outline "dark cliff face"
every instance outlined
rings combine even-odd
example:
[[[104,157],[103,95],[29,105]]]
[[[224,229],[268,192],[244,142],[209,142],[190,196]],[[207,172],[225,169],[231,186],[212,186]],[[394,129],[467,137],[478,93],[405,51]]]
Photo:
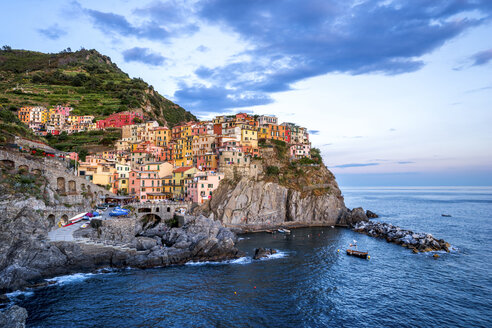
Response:
[[[50,242],[47,237],[50,226],[47,220],[38,215],[33,208],[27,207],[18,210],[8,209],[0,207],[0,254],[0,293],[11,291],[33,284],[45,278],[78,272],[89,272],[103,268],[121,268],[132,267],[145,268],[181,264],[191,261],[219,261],[236,258],[242,255],[235,246],[235,235],[216,221],[203,217],[190,218],[184,226],[179,228],[170,228],[163,222],[148,227],[135,218],[121,219],[106,221],[96,228],[87,228],[77,237],[84,237],[76,242]]]
[[[274,178],[265,175],[255,178],[244,176],[236,181],[224,180],[213,194],[211,200],[201,207],[194,210],[198,213],[203,213],[221,221],[227,226],[234,227],[244,230],[260,230],[283,226],[299,226],[320,225],[324,226],[339,225],[351,225],[353,221],[358,221],[365,218],[356,217],[353,213],[359,213],[348,210],[345,206],[341,192],[331,172],[323,164],[316,167],[310,166],[300,178],[306,181],[306,185],[299,185],[291,186],[291,180],[287,183],[283,183],[282,179]]]

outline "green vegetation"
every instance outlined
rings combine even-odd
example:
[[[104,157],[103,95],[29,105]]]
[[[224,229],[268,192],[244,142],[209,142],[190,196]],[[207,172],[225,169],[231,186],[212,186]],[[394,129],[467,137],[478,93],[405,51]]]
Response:
[[[121,138],[121,129],[113,129],[88,131],[70,134],[64,132],[57,136],[48,135],[46,138],[50,146],[61,151],[70,152],[74,151],[78,153],[81,160],[84,161],[90,150],[95,147],[102,146],[107,146],[112,147],[115,141]]]
[[[310,153],[312,160],[317,164],[322,164],[322,159],[320,151],[318,148],[311,148]]]
[[[283,141],[279,140],[271,140],[271,142],[273,145],[277,153],[278,158],[283,159],[285,159],[287,156],[288,158],[288,151],[289,149],[287,143]]]
[[[275,176],[279,175],[280,171],[280,169],[276,166],[267,166],[266,169],[266,174],[269,176]]]
[[[72,114],[77,115],[94,115],[98,120],[114,113],[129,110],[146,108],[150,105],[150,110],[145,112],[146,116],[163,124],[167,122],[170,127],[184,121],[196,120],[195,116],[162,96],[140,78],[131,78],[114,64],[109,57],[100,54],[95,50],[88,50],[82,49],[73,53],[68,49],[58,53],[50,54],[21,50],[13,50],[8,47],[3,47],[0,51],[0,106],[5,109],[39,105],[45,106],[68,105],[74,108]]]
[[[8,170],[2,169],[0,177],[0,192],[2,195],[11,194],[22,194],[26,196],[33,196],[46,202],[45,196],[43,192],[46,183],[46,179],[42,176],[37,176],[28,172],[23,170],[19,170],[18,172],[14,172],[14,170]]]

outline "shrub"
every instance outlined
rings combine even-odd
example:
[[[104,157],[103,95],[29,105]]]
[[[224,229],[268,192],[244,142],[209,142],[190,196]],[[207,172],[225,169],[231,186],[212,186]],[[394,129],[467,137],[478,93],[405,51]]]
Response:
[[[268,176],[272,176],[279,175],[280,171],[280,169],[276,166],[267,166],[266,169],[266,173]]]

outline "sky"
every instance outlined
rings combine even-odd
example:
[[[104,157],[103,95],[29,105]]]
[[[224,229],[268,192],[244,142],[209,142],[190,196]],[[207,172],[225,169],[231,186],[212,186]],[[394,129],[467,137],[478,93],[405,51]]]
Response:
[[[16,0],[0,2],[0,45],[45,52],[58,52],[64,49],[95,49],[108,56],[129,76],[142,78],[163,95],[203,119],[222,114],[242,112],[277,115],[280,122],[294,122],[308,128],[313,147],[320,148],[325,163],[335,174],[340,186],[492,186],[492,0],[391,0],[375,1],[353,0],[225,0],[187,1],[129,0],[113,1]]]

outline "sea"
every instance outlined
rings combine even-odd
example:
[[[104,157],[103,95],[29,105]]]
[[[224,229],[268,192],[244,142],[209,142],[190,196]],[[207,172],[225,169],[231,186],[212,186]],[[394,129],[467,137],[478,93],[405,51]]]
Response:
[[[437,259],[431,253],[414,254],[406,248],[342,228],[327,227],[294,229],[290,235],[261,233],[241,235],[238,245],[248,256],[236,260],[220,263],[210,262],[144,270],[128,269],[104,273],[78,274],[54,278],[54,284],[39,289],[9,294],[12,302],[28,309],[27,327],[300,327],[492,327],[492,187],[469,187],[342,188],[347,206],[369,209],[380,215],[379,220],[418,232],[427,232],[452,244],[451,253],[440,252]],[[359,249],[369,251],[370,260],[347,256],[345,251],[355,239]],[[263,260],[251,260],[256,247],[274,248],[277,253]]]

